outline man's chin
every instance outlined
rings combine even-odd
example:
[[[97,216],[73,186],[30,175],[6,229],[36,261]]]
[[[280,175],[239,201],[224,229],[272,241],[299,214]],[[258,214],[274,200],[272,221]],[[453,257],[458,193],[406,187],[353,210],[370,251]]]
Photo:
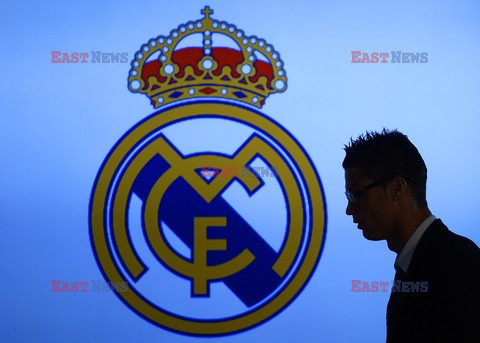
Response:
[[[379,237],[371,233],[366,230],[362,230],[362,233],[365,239],[372,241],[379,241],[384,239],[386,238],[380,237]]]

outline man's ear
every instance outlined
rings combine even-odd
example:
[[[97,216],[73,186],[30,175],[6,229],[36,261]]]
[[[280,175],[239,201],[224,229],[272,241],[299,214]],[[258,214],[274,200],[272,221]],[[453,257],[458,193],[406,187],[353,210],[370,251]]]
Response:
[[[398,201],[404,197],[407,191],[407,184],[406,180],[402,177],[397,177],[392,180],[392,192],[391,190],[392,197],[394,201]]]

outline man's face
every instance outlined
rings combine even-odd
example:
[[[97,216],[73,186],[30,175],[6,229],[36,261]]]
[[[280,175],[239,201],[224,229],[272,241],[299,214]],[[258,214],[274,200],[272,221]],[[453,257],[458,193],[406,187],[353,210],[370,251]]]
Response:
[[[392,196],[389,193],[390,188],[388,184],[386,190],[382,184],[367,190],[355,197],[356,203],[347,202],[346,214],[352,216],[354,223],[358,223],[358,228],[362,230],[364,237],[370,240],[387,240],[394,234],[394,228],[395,208],[393,204]],[[360,169],[356,167],[345,169],[345,181],[346,190],[353,192],[371,184],[377,180],[364,176],[361,172]]]

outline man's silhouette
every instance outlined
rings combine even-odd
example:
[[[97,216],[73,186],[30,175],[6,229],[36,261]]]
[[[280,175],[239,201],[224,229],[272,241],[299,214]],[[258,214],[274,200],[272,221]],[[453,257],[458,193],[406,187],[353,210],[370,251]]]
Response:
[[[389,249],[397,253],[395,281],[387,308],[387,342],[480,342],[480,249],[470,240],[452,232],[429,211],[426,199],[427,168],[419,152],[406,136],[397,131],[384,130],[380,133],[371,132],[351,141],[345,148],[346,156],[343,162],[345,172],[347,204],[346,214],[351,215],[366,239],[373,240],[386,240]],[[444,200],[458,205],[462,200],[451,194],[444,194]]]

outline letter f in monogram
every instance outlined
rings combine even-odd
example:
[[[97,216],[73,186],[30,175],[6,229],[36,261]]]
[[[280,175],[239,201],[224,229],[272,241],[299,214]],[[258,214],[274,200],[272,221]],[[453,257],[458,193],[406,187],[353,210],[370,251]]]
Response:
[[[207,231],[209,226],[226,227],[227,221],[227,217],[194,217],[194,237],[193,260],[195,275],[192,276],[193,280],[193,296],[209,296],[208,280],[220,279],[235,274],[249,265],[255,258],[248,249],[243,250],[239,255],[227,262],[222,264],[211,266],[207,265],[207,255],[208,251],[223,250],[227,250],[227,241],[224,239],[207,239]]]

